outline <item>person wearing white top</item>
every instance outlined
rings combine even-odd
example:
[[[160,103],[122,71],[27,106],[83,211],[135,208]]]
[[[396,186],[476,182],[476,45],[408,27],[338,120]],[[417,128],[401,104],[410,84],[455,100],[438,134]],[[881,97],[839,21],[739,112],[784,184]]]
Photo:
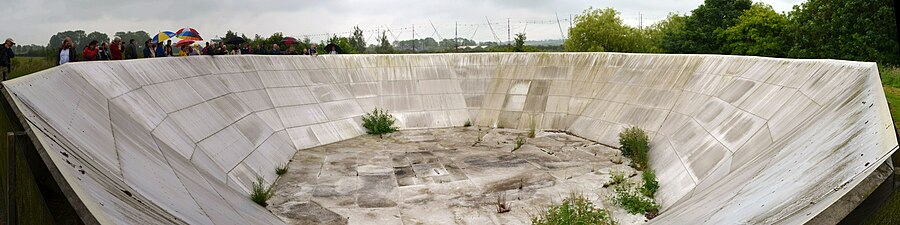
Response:
[[[63,42],[59,49],[57,56],[58,56],[57,65],[62,65],[66,63],[75,62],[77,61],[77,52],[72,41],[70,37],[66,37]]]

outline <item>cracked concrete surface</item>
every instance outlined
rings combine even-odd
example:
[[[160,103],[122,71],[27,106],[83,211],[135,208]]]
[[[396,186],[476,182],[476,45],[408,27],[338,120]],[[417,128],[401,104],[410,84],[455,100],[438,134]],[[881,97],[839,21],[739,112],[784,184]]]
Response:
[[[611,193],[602,186],[609,180],[609,171],[623,171],[637,181],[639,177],[619,151],[588,140],[562,133],[541,132],[516,151],[512,151],[517,137],[524,137],[528,134],[523,130],[479,128],[469,127],[425,130],[406,130],[390,135],[383,139],[368,135],[301,151],[294,155],[289,165],[289,172],[276,182],[274,196],[269,202],[268,209],[287,222],[294,224],[334,224],[342,222],[352,224],[530,224],[530,216],[574,192],[585,194],[598,205],[610,208],[615,218],[624,223],[639,223],[644,221],[643,215],[630,215],[605,201]],[[501,214],[496,212],[496,200],[502,193],[513,210]],[[480,132],[485,132],[483,140],[473,146]],[[311,205],[324,207],[307,210]]]

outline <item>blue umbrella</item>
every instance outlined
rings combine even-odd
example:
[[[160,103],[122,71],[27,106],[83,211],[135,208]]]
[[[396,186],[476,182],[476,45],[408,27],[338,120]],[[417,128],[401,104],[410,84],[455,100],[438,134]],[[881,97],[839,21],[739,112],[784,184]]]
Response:
[[[155,43],[161,43],[172,38],[176,36],[177,35],[173,32],[169,31],[161,31],[163,32],[159,32],[156,36],[153,37],[152,41]]]

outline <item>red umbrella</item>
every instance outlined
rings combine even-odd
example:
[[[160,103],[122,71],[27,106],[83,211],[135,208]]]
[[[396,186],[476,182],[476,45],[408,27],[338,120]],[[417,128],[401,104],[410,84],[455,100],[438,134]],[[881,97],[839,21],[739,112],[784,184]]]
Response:
[[[292,37],[287,37],[283,39],[282,42],[287,45],[291,45],[295,43],[297,43],[297,39]]]
[[[181,29],[176,32],[176,37],[183,40],[189,40],[200,41],[204,40],[200,36],[196,29],[187,27]]]
[[[175,46],[178,47],[188,46],[196,42],[192,40],[181,40],[176,43]]]

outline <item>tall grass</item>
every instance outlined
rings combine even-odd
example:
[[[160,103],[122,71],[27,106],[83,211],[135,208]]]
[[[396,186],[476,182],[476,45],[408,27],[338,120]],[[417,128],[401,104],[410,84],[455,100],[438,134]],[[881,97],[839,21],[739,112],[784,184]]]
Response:
[[[641,170],[648,168],[649,158],[648,159],[649,147],[649,139],[645,131],[637,127],[631,127],[626,129],[619,134],[620,149],[625,157],[631,157],[634,168]]]
[[[10,75],[10,79],[18,77],[41,71],[56,66],[52,59],[41,57],[17,57],[12,59],[11,63],[12,65],[12,69]]]

